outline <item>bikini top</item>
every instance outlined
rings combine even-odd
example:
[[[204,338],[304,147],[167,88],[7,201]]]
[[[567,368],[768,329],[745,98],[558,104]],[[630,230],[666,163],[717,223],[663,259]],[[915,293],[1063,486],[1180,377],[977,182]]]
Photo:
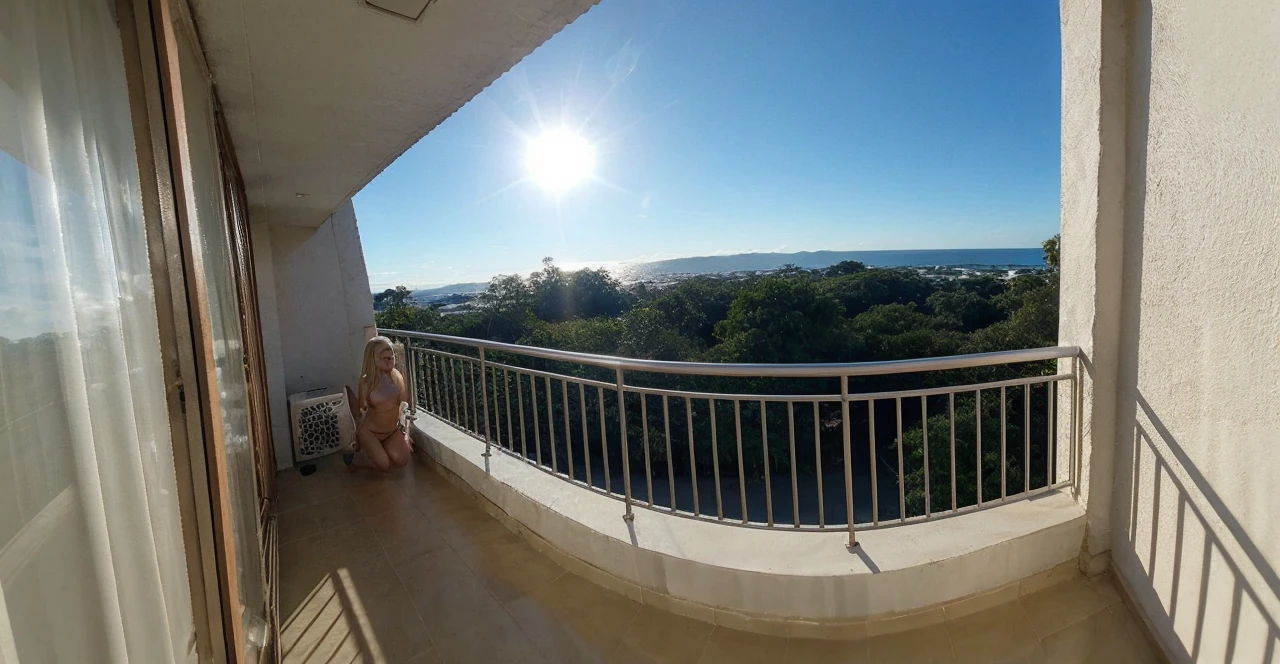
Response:
[[[367,398],[371,410],[379,411],[392,409],[399,405],[400,397],[400,391],[392,377],[388,374],[383,374],[381,378]]]

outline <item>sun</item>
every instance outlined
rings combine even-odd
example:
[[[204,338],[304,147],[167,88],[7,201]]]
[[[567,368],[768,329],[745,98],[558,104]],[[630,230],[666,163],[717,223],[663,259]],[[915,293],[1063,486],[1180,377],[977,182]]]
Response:
[[[528,142],[526,157],[526,164],[531,178],[547,191],[558,194],[566,191],[582,180],[592,175],[595,163],[595,147],[580,135],[566,128],[559,128],[549,130]]]

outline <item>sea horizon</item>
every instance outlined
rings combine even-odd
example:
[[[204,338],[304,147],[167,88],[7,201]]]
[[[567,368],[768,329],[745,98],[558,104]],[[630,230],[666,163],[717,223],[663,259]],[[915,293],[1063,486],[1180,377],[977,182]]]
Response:
[[[765,252],[685,257],[635,262],[570,263],[562,266],[565,270],[587,267],[607,269],[615,278],[627,283],[657,279],[674,276],[768,271],[791,265],[805,269],[820,269],[845,261],[857,261],[873,268],[913,267],[1045,268],[1043,250],[1039,247],[1018,248],[869,250],[835,251]],[[489,281],[470,281],[410,288],[417,295],[441,295],[482,291]]]

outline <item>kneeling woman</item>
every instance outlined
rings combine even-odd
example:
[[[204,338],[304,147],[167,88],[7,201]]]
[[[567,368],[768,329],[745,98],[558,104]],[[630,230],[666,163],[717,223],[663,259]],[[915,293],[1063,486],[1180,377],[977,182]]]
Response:
[[[387,337],[377,336],[370,339],[365,345],[358,397],[359,418],[356,435],[359,450],[364,452],[371,467],[382,472],[408,465],[412,451],[406,420],[402,413],[409,400],[405,378],[396,368],[394,347]],[[357,467],[353,455],[348,455],[346,459],[353,472]]]

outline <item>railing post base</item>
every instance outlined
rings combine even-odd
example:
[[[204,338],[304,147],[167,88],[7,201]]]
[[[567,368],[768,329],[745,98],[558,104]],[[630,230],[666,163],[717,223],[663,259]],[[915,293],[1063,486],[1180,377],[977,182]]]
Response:
[[[633,523],[635,518],[634,513],[628,512],[623,515],[623,520],[628,523]]]

